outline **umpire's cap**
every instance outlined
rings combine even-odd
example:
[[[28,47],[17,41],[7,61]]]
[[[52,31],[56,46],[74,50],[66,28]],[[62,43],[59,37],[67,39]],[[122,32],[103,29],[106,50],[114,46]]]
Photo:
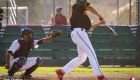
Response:
[[[4,13],[3,9],[1,7],[0,9],[0,13]]]
[[[21,30],[21,34],[22,32],[21,36],[23,37],[23,35],[27,35],[31,33],[32,33],[33,37],[34,35],[34,31],[32,29],[28,28],[25,28]]]
[[[79,2],[84,3],[88,1],[86,0],[76,0],[76,2]]]

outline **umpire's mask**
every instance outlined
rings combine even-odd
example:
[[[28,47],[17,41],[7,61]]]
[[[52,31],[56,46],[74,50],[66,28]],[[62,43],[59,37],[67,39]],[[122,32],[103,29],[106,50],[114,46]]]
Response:
[[[25,28],[21,30],[21,34],[22,32],[21,36],[23,37],[23,35],[26,35],[28,37],[28,41],[29,41],[31,45],[31,49],[34,49],[34,39],[35,39],[34,35],[34,31],[32,29],[28,28]],[[32,34],[32,36],[29,35]]]

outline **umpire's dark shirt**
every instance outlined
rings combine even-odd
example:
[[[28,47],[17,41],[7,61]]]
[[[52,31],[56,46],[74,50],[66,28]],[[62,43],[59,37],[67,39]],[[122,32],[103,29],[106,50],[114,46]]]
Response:
[[[72,8],[73,10],[72,15],[70,20],[71,26],[71,30],[75,29],[73,28],[79,28],[77,27],[83,28],[87,30],[89,30],[91,26],[91,22],[85,11],[86,9],[85,8],[85,4],[83,3],[77,3],[73,5]]]

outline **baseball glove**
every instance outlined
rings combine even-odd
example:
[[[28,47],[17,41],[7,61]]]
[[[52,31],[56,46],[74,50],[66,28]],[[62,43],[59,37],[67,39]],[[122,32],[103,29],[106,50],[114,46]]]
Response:
[[[50,32],[50,37],[51,35],[54,39],[56,36],[59,36],[63,33],[59,30],[54,30]]]

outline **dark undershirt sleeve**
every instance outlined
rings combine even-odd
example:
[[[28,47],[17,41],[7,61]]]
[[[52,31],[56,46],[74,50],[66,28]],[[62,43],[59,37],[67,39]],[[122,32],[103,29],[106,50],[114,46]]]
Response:
[[[43,42],[41,38],[37,43],[37,45],[42,44],[43,44]]]
[[[14,55],[12,51],[8,51],[8,53],[10,53],[13,57]]]
[[[12,51],[8,51],[8,53],[12,54],[13,52]]]

